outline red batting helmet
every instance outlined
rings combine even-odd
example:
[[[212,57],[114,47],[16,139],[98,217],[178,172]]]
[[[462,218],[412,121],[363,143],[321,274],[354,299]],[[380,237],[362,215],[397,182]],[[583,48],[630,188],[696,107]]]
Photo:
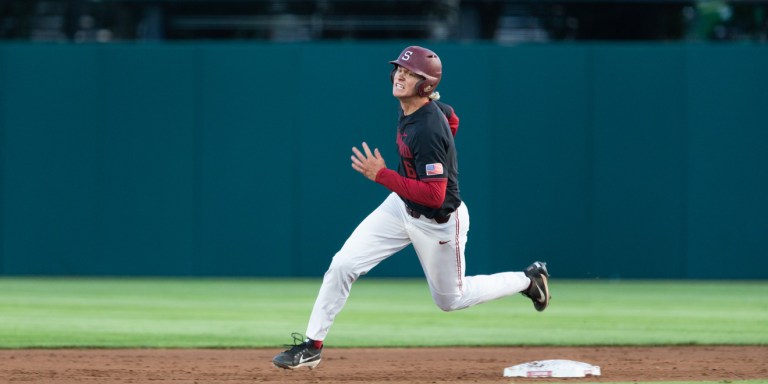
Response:
[[[442,73],[442,65],[440,59],[437,54],[430,50],[419,46],[409,46],[403,50],[398,59],[389,62],[395,65],[391,73],[391,79],[394,83],[394,76],[399,65],[404,68],[425,78],[421,81],[416,85],[417,92],[419,96],[424,97],[428,96],[434,92],[441,79]]]

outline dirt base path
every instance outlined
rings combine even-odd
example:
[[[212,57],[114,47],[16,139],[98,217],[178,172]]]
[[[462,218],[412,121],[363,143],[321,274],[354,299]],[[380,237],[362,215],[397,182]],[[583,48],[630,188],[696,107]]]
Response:
[[[0,382],[5,383],[207,383],[414,383],[514,383],[577,382],[691,380],[711,381],[757,379],[768,379],[768,346],[746,347],[724,346],[683,346],[679,347],[579,347],[575,348],[519,347],[383,349],[326,349],[322,363],[314,370],[287,371],[273,367],[270,360],[280,350],[274,349],[117,349],[0,350]],[[565,359],[587,362],[601,367],[602,376],[582,379],[527,379],[502,377],[505,367],[536,360]]]

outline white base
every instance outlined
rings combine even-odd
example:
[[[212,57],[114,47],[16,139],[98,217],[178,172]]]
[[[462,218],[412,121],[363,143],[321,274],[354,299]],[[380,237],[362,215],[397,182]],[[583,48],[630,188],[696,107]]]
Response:
[[[551,377],[560,378],[577,377],[600,376],[601,372],[600,367],[581,362],[569,360],[542,360],[517,365],[510,367],[504,369],[504,377]]]

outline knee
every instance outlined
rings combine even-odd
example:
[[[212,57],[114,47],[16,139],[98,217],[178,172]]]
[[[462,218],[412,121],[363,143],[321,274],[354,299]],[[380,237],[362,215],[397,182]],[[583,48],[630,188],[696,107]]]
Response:
[[[328,269],[327,273],[347,280],[356,280],[359,276],[356,265],[348,259],[338,257],[334,257]]]
[[[441,310],[445,312],[449,312],[465,308],[461,305],[460,298],[454,295],[438,295],[436,294],[432,296],[435,303]]]

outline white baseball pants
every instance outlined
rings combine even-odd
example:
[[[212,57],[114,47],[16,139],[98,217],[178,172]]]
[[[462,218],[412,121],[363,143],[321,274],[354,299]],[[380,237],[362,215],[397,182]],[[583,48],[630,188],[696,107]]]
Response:
[[[423,216],[417,219],[408,214],[404,203],[397,194],[391,193],[379,207],[363,220],[334,257],[325,275],[309,320],[306,336],[314,340],[324,340],[337,315],[346,303],[352,285],[358,277],[365,274],[382,261],[409,245],[413,245],[427,279],[434,302],[444,311],[453,311],[521,292],[529,287],[530,279],[521,272],[506,272],[489,275],[465,276],[465,257],[464,252],[469,226],[469,213],[463,202],[446,223],[440,224]]]

